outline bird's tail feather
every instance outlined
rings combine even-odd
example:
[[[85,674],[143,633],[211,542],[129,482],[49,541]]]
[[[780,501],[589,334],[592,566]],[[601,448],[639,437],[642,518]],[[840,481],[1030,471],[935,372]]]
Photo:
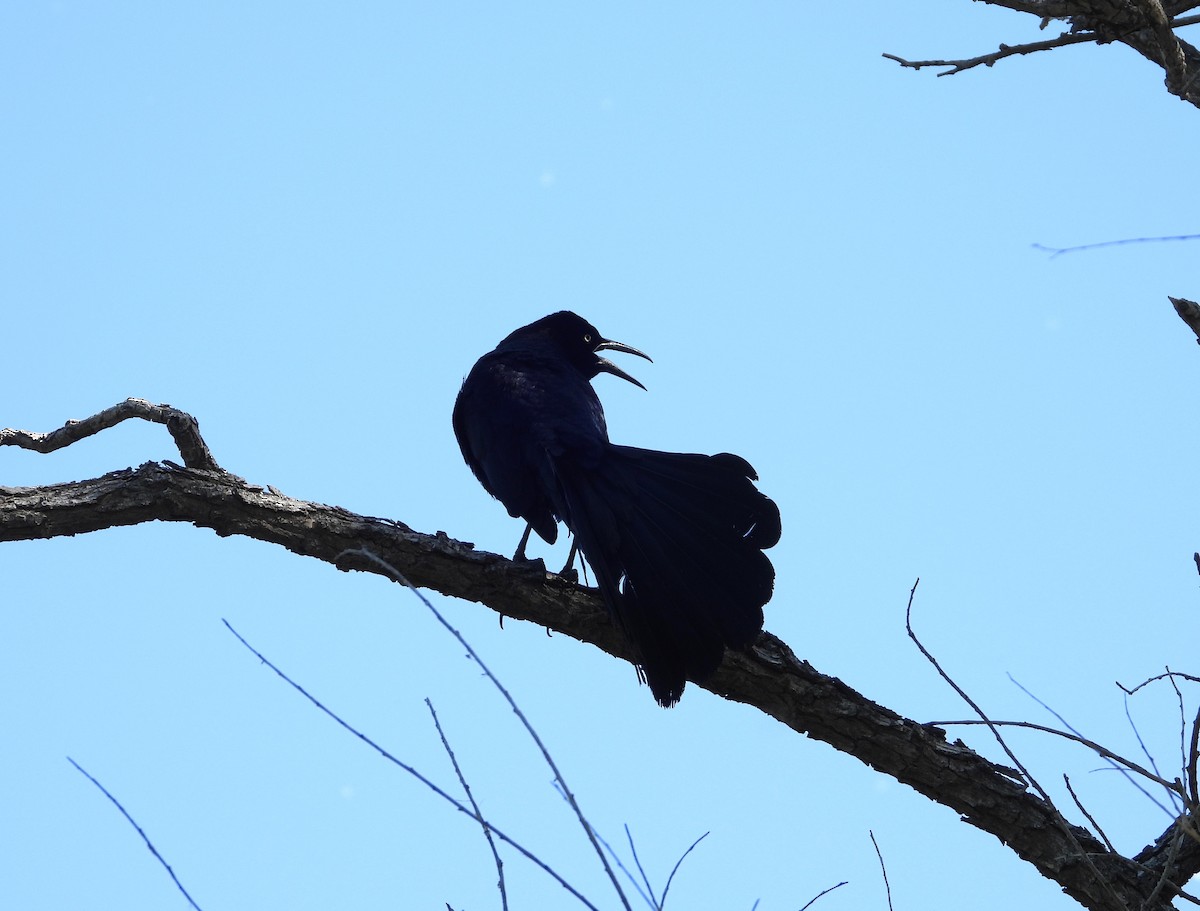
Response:
[[[583,473],[565,465],[559,468],[562,516],[595,574],[608,607],[633,644],[654,697],[664,706],[678,702],[686,680],[702,681],[716,671],[726,647],[745,647],[756,638],[763,624],[762,608],[773,591],[774,569],[762,550],[776,544],[781,533],[778,507],[755,487],[756,473],[744,459],[724,452],[715,456],[670,453],[610,445],[599,466]]]

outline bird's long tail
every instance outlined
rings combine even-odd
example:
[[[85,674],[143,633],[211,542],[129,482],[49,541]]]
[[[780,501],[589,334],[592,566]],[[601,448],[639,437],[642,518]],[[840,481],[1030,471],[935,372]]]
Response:
[[[703,681],[717,669],[726,647],[745,647],[756,638],[763,626],[762,608],[773,592],[774,568],[764,552],[780,538],[781,524],[778,506],[755,487],[756,473],[746,460],[731,454],[706,455],[669,453],[621,446],[609,446],[600,465],[585,471],[556,465],[563,500],[559,510],[593,571],[608,607],[632,643],[654,697],[665,707],[678,701],[687,680]]]

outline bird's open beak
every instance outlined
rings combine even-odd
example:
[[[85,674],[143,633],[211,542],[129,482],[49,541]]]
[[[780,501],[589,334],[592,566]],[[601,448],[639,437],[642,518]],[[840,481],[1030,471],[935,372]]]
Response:
[[[599,372],[606,372],[621,378],[645,390],[646,387],[632,376],[610,361],[597,355],[598,368]],[[652,362],[651,358],[641,351],[629,345],[612,340],[602,339],[599,344],[595,347],[594,351],[611,350],[635,355]]]

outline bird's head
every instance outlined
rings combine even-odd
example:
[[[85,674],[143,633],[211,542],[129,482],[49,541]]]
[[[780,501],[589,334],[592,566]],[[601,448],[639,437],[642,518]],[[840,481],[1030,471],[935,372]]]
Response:
[[[645,389],[644,385],[615,364],[596,353],[600,351],[617,351],[632,354],[653,361],[648,355],[629,345],[604,338],[592,324],[571,311],[561,311],[546,317],[516,332],[544,335],[554,343],[580,371],[590,379],[602,372],[614,375]]]

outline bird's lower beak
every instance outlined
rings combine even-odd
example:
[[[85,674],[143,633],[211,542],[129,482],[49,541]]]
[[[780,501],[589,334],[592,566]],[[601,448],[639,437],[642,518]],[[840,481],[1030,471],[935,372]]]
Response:
[[[605,372],[621,378],[645,390],[644,385],[611,361],[597,355],[598,368],[599,372]],[[641,351],[629,345],[615,341],[604,339],[596,346],[595,351],[610,350],[636,355],[652,362],[651,358]]]

